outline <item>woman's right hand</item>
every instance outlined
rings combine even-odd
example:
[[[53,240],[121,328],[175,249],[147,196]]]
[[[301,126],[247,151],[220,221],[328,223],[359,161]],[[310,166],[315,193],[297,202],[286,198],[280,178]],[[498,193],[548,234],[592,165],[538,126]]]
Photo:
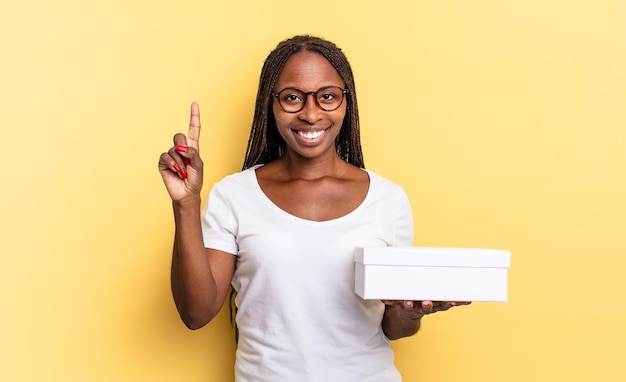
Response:
[[[191,113],[189,127],[189,131],[187,136],[181,133],[176,134],[173,140],[174,146],[160,156],[158,167],[169,195],[174,202],[179,202],[190,197],[199,197],[203,181],[203,163],[200,157],[198,142],[201,128],[199,108],[198,104],[194,102],[191,106]]]

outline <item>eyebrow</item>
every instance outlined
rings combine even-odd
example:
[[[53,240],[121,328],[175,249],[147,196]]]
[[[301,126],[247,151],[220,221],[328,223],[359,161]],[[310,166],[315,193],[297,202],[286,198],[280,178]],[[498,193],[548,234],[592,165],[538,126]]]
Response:
[[[346,91],[345,84],[344,87],[343,87],[339,85],[332,84],[330,85],[325,85],[313,91],[307,91],[298,87],[294,86],[287,86],[277,91],[273,91],[273,93],[279,93],[283,91],[288,89],[292,89],[300,91],[304,93],[315,93],[320,90],[326,88],[331,87],[335,87],[339,88]]]

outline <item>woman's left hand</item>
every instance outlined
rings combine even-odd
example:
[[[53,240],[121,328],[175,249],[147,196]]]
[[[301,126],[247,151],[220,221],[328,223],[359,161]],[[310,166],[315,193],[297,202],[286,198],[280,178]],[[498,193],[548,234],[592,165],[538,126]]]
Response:
[[[421,319],[424,315],[431,314],[436,312],[448,310],[453,307],[471,304],[471,302],[430,301],[412,301],[384,300],[382,301],[386,306],[382,324],[385,335],[391,340],[410,336],[414,334],[419,330]]]
[[[453,307],[457,306],[468,305],[472,302],[462,302],[440,301],[430,301],[426,300],[422,301],[413,301],[383,300],[382,302],[386,305],[398,305],[402,307],[404,311],[408,313],[425,315],[430,314],[441,311],[445,311]]]

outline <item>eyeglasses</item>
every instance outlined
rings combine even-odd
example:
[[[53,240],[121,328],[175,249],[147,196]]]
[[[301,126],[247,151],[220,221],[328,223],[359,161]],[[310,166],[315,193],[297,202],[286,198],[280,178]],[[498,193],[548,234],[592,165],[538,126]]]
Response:
[[[278,99],[279,104],[284,111],[288,113],[297,113],[303,109],[307,101],[309,94],[313,94],[315,102],[323,111],[334,111],[340,107],[344,98],[348,91],[337,86],[327,86],[321,88],[314,92],[305,92],[299,89],[291,87],[286,88],[276,93],[272,92],[272,95]]]

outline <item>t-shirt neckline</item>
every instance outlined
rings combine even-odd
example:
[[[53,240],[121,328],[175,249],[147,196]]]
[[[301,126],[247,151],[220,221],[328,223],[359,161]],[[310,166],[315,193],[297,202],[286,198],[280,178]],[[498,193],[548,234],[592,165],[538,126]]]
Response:
[[[364,198],[358,206],[351,211],[344,215],[333,219],[320,221],[306,219],[292,214],[284,210],[274,203],[265,193],[260,186],[256,174],[256,170],[264,164],[258,164],[249,168],[249,174],[256,193],[258,193],[260,199],[270,208],[276,212],[292,220],[309,224],[322,225],[338,223],[351,217],[359,213],[369,201],[371,197],[374,178],[371,173],[366,169],[360,169],[367,173],[369,178],[369,184],[367,192]]]

